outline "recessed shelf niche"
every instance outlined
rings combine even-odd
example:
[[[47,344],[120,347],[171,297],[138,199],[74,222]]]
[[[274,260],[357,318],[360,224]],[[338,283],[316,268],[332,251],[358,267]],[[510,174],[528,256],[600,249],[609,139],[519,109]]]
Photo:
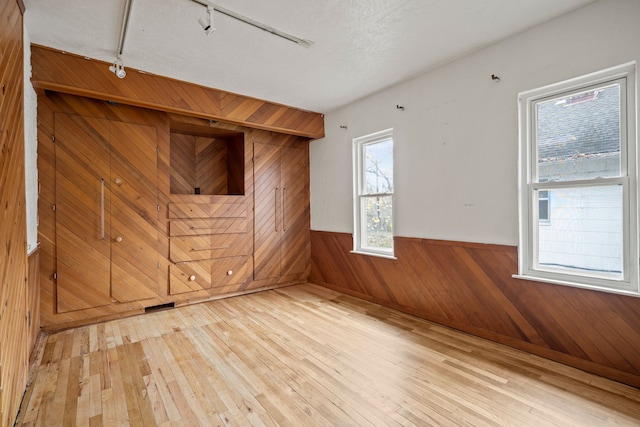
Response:
[[[244,195],[244,133],[221,129],[180,123],[172,123],[170,131],[170,194],[232,195]]]

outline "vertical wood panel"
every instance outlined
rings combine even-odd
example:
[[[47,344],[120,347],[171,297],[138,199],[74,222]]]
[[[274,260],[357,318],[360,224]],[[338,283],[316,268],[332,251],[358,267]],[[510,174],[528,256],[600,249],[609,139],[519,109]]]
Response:
[[[280,277],[280,235],[282,228],[279,209],[281,188],[280,147],[274,145],[259,143],[254,143],[254,202],[255,206],[254,245],[254,276],[256,280]]]
[[[0,426],[9,426],[13,424],[26,383],[29,351],[27,271],[25,192],[23,87],[23,40],[22,36],[23,22],[18,2],[9,0],[0,3],[0,104],[0,247],[2,251],[0,258]]]
[[[111,296],[120,302],[125,302],[151,298],[158,295],[159,270],[158,265],[158,241],[157,150],[157,136],[155,128],[151,126],[113,121],[110,125],[111,133],[111,185],[112,192],[111,217]],[[113,240],[120,237],[121,241]]]
[[[57,312],[61,313],[110,304],[110,195],[110,129],[108,121],[74,115],[56,114],[55,119],[56,134],[55,151],[56,172],[55,177],[55,227],[57,272]],[[104,225],[104,236],[101,234]]]
[[[40,251],[37,247],[28,257],[28,272],[27,276],[28,290],[28,301],[27,310],[29,333],[29,341],[28,348],[31,354],[33,350],[37,340],[40,330],[39,325],[40,327],[40,284],[39,275]]]
[[[312,232],[312,264],[311,281],[446,325],[509,345],[639,387],[640,383],[640,298],[522,280],[511,278],[517,271],[517,247],[476,244],[395,237],[396,260],[351,254],[352,238],[350,234],[322,232]]]
[[[310,257],[310,241],[308,231],[310,227],[309,196],[309,185],[308,176],[305,172],[308,168],[308,159],[304,148],[296,147],[283,147],[281,157],[282,197],[282,234],[280,251],[281,255],[281,276],[304,273],[308,266]]]

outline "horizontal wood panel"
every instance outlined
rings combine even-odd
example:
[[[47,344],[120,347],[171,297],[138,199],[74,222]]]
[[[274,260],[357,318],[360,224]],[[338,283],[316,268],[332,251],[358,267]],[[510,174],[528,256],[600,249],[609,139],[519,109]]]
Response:
[[[352,238],[350,234],[313,231],[312,236],[312,264],[311,281],[446,325],[566,363],[638,387],[640,383],[640,298],[522,280],[511,278],[517,271],[517,247],[471,244],[395,237],[395,260],[352,254]]]
[[[247,220],[243,218],[233,218],[229,219],[192,220],[172,220],[170,223],[170,237],[179,236],[202,235],[236,233],[243,233],[247,231]]]
[[[316,139],[324,136],[324,118],[322,114],[302,110],[274,103],[180,81],[127,68],[127,77],[119,80],[109,69],[110,64],[41,46],[31,45],[32,81],[35,88],[110,101],[167,112],[190,115],[207,119],[218,120],[250,127]]]
[[[170,259],[174,262],[184,262],[242,255],[248,255],[250,251],[246,234],[219,234],[221,235],[197,236],[175,237],[170,238]]]
[[[187,219],[210,218],[246,218],[247,214],[247,207],[245,203],[169,203],[169,219]]]

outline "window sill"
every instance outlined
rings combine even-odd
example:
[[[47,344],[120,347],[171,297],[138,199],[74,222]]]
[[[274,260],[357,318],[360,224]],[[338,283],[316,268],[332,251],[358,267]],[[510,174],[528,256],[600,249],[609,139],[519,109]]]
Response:
[[[566,286],[590,290],[636,297],[640,297],[640,295],[637,291],[605,287],[575,282],[553,279],[543,278],[534,276],[514,274],[513,273],[512,278],[523,280],[532,281],[550,284]]]
[[[396,260],[398,259],[394,255],[371,252],[353,250],[349,252],[351,253],[361,255],[371,256],[389,259]]]

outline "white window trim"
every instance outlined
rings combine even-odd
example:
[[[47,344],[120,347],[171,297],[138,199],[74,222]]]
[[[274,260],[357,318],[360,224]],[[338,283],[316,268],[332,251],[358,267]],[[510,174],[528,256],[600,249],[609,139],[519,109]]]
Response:
[[[639,276],[638,201],[638,178],[636,145],[638,140],[636,130],[637,103],[636,90],[636,63],[631,62],[570,80],[520,93],[518,97],[519,133],[519,163],[518,167],[519,229],[518,273],[512,277],[543,282],[635,296],[640,296]],[[626,160],[621,166],[621,178],[600,178],[574,183],[579,186],[604,185],[617,183],[623,185],[623,237],[624,257],[623,262],[624,276],[622,280],[612,280],[602,277],[575,275],[535,269],[533,231],[533,220],[537,202],[533,200],[534,188],[543,189],[550,186],[545,183],[532,183],[535,172],[532,145],[533,125],[532,103],[544,98],[624,78],[625,85],[621,86],[626,103],[622,105],[621,118],[621,157]],[[573,184],[569,182],[562,182],[565,186]]]
[[[383,141],[389,139],[393,140],[394,169],[395,176],[395,141],[393,138],[393,128],[391,128],[353,139],[353,181],[354,227],[353,232],[354,248],[351,253],[373,256],[392,259],[397,259],[394,254],[394,243],[392,239],[392,247],[388,250],[377,248],[366,247],[362,245],[362,236],[364,236],[364,228],[367,222],[362,220],[362,199],[365,197],[382,196],[391,196],[392,200],[392,216],[395,225],[395,201],[394,192],[389,193],[371,194],[362,195],[362,176],[363,160],[362,149],[366,145]]]

